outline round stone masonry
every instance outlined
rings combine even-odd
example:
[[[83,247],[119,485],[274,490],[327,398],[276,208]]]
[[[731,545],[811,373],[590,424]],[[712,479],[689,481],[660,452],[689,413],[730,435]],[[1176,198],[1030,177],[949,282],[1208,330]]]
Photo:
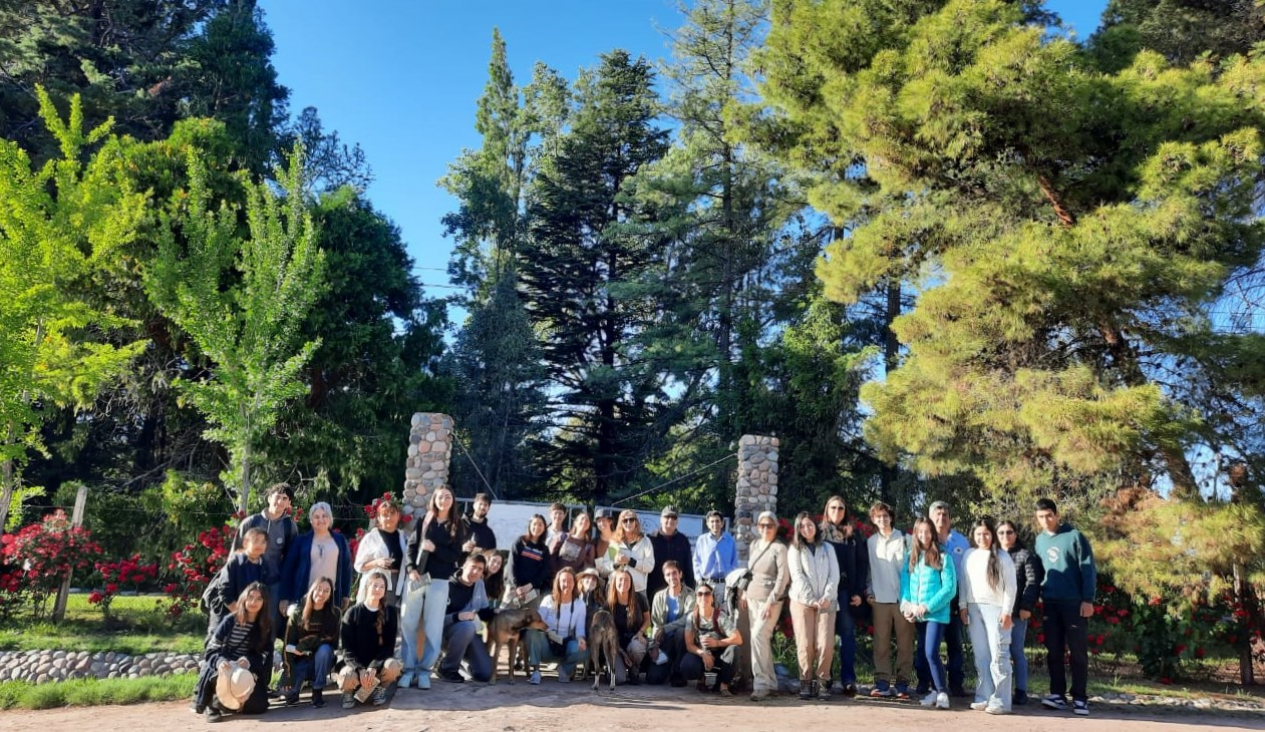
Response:
[[[745,435],[739,439],[738,468],[735,497],[735,518],[731,529],[736,541],[739,559],[745,562],[748,558],[750,545],[756,538],[755,522],[762,511],[777,511],[777,494],[779,439],[770,436]]]
[[[403,510],[406,515],[415,516],[423,514],[434,490],[448,482],[452,442],[453,421],[450,416],[439,413],[415,413],[411,420],[408,451],[403,489]]]

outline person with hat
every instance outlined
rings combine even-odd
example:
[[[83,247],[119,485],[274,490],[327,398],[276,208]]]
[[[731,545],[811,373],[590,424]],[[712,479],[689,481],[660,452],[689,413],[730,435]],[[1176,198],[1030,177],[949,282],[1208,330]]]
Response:
[[[253,582],[243,590],[234,604],[236,608],[222,619],[207,642],[203,663],[195,689],[194,712],[204,715],[207,722],[219,722],[225,714],[238,713],[258,714],[266,711],[269,703],[266,692],[272,669],[272,631],[267,589],[263,583]]]
[[[693,575],[701,581],[707,581],[715,587],[723,598],[725,594],[725,578],[738,567],[738,559],[736,543],[732,535],[724,531],[725,523],[723,515],[719,511],[713,510],[706,514],[705,521],[708,531],[697,538],[693,558]]]
[[[757,519],[758,538],[750,546],[749,553],[751,558],[742,601],[751,620],[751,652],[753,683],[752,701],[759,701],[776,694],[778,689],[771,637],[779,618],[791,579],[788,561],[788,549],[777,537],[778,524],[776,515],[770,511],[763,511]]]
[[[654,557],[654,568],[647,577],[646,592],[648,598],[653,598],[655,594],[666,587],[662,568],[665,562],[671,560],[676,562],[683,574],[683,582],[692,589],[696,584],[693,569],[692,549],[689,539],[678,531],[679,515],[676,505],[668,505],[662,511],[660,517],[660,528],[649,535]]]

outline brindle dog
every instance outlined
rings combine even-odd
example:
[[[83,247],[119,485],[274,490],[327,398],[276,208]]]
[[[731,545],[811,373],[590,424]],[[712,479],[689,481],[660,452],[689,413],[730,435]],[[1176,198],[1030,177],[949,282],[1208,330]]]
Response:
[[[526,652],[526,644],[520,643],[522,631],[530,628],[544,631],[548,629],[535,606],[533,605],[524,608],[499,610],[488,625],[486,645],[492,661],[492,675],[490,683],[496,684],[500,649],[505,645],[509,650],[508,663],[509,683],[514,684],[514,664],[520,647]]]
[[[601,661],[605,658],[606,670],[609,675],[609,690],[614,691],[616,684],[616,670],[617,666],[615,654],[619,652],[619,636],[613,617],[609,611],[603,608],[594,613],[588,629],[588,639],[589,660],[594,670],[594,678],[593,691],[599,691],[602,666]]]

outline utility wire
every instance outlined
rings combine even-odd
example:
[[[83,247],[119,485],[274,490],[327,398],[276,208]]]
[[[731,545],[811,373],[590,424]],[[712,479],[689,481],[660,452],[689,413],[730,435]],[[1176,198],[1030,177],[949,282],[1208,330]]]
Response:
[[[468,451],[464,443],[454,431],[451,434],[454,440],[460,448],[476,472],[487,489],[494,499],[500,500],[498,496]]]
[[[737,457],[738,453],[734,452],[723,457],[709,464],[683,475],[651,488],[615,501],[610,505],[617,506],[631,500],[662,489],[672,484],[697,474],[731,458]]]

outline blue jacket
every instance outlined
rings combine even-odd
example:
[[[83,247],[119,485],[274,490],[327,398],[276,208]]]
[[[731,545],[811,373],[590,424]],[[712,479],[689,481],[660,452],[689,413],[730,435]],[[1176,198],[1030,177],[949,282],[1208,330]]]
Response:
[[[297,537],[292,543],[287,552],[282,578],[282,599],[292,603],[297,602],[305,595],[308,589],[307,581],[311,570],[311,550],[315,532],[310,531]],[[337,608],[342,608],[345,600],[349,594],[353,576],[351,552],[347,541],[340,533],[330,532],[338,549],[338,561],[332,600]]]
[[[902,563],[901,576],[901,601],[926,606],[927,610],[924,620],[946,624],[950,623],[950,603],[957,593],[956,571],[953,560],[946,554],[942,554],[943,569],[937,570],[927,565],[924,557],[920,558],[917,565],[911,573],[908,561]]]

